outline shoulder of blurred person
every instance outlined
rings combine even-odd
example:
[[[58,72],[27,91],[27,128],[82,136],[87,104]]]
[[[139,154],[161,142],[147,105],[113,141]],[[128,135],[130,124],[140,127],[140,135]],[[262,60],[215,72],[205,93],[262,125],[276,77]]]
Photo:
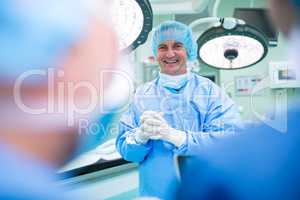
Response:
[[[212,146],[201,151],[197,156],[187,159],[184,170],[181,176],[182,180],[182,184],[177,194],[177,199],[238,199],[242,200],[265,199],[285,199],[294,200],[299,199],[300,193],[298,189],[300,186],[300,173],[299,171],[300,163],[299,159],[300,155],[300,139],[299,130],[300,108],[288,110],[287,130],[283,132],[277,130],[266,124],[246,130],[241,134],[234,137],[218,141]]]
[[[72,198],[69,194],[65,193],[66,192],[62,187],[58,187],[57,180],[55,169],[50,167],[48,164],[36,159],[34,159],[25,154],[16,151],[7,144],[0,143],[0,161],[1,165],[0,172],[0,199],[19,200],[27,200],[40,199],[49,200],[60,199],[64,200],[71,199],[77,199],[73,196]]]

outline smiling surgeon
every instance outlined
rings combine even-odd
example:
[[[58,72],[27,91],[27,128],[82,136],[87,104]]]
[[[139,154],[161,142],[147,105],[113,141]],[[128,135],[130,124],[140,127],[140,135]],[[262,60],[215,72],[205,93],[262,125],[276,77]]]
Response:
[[[224,136],[233,134],[237,128],[241,127],[240,117],[233,102],[219,87],[209,80],[189,71],[187,67],[187,62],[195,60],[197,56],[197,45],[193,39],[191,29],[187,26],[181,23],[173,21],[168,21],[163,23],[155,29],[153,33],[152,44],[153,52],[160,67],[160,72],[157,78],[139,87],[128,110],[122,116],[120,122],[120,131],[117,140],[117,149],[125,160],[136,162],[140,164],[139,168],[140,196],[152,196],[164,199],[168,199],[169,190],[168,189],[169,182],[175,178],[175,168],[173,164],[173,157],[177,155],[192,155],[195,151],[195,149],[204,148],[215,141]]]

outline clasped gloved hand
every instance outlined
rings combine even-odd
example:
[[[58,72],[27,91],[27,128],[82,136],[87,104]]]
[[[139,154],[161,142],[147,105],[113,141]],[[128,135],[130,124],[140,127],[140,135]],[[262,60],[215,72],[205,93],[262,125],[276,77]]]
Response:
[[[175,128],[170,127],[166,121],[163,117],[163,113],[161,112],[149,111],[145,111],[142,116],[141,119],[141,129],[144,133],[144,135],[147,135],[148,139],[159,140],[157,139],[163,140],[169,142],[173,144],[177,147],[181,146],[185,141],[186,139],[186,133],[182,131],[174,129]]]
[[[141,123],[140,127],[138,127],[135,131],[134,137],[136,141],[137,142],[142,144],[146,144],[147,143],[149,139],[154,139],[152,140],[159,139],[160,139],[160,136],[155,133],[157,132],[153,131],[149,131],[149,127],[146,123],[145,125],[145,120],[152,117],[152,115],[158,112],[151,111],[145,111],[142,115],[140,119]]]

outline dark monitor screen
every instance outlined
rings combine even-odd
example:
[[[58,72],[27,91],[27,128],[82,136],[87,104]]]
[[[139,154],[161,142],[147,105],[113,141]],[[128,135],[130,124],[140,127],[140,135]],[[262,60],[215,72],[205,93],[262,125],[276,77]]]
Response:
[[[243,20],[248,24],[255,27],[261,31],[265,33],[265,34],[271,42],[277,42],[278,38],[278,32],[272,23],[270,19],[269,14],[267,9],[259,8],[235,8],[234,13],[234,18],[242,19]]]

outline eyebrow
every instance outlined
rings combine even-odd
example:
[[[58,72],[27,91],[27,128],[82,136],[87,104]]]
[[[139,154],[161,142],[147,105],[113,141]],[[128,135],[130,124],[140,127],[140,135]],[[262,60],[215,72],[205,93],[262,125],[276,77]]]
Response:
[[[178,45],[178,44],[183,46],[183,43],[179,42],[175,42],[174,45]]]

